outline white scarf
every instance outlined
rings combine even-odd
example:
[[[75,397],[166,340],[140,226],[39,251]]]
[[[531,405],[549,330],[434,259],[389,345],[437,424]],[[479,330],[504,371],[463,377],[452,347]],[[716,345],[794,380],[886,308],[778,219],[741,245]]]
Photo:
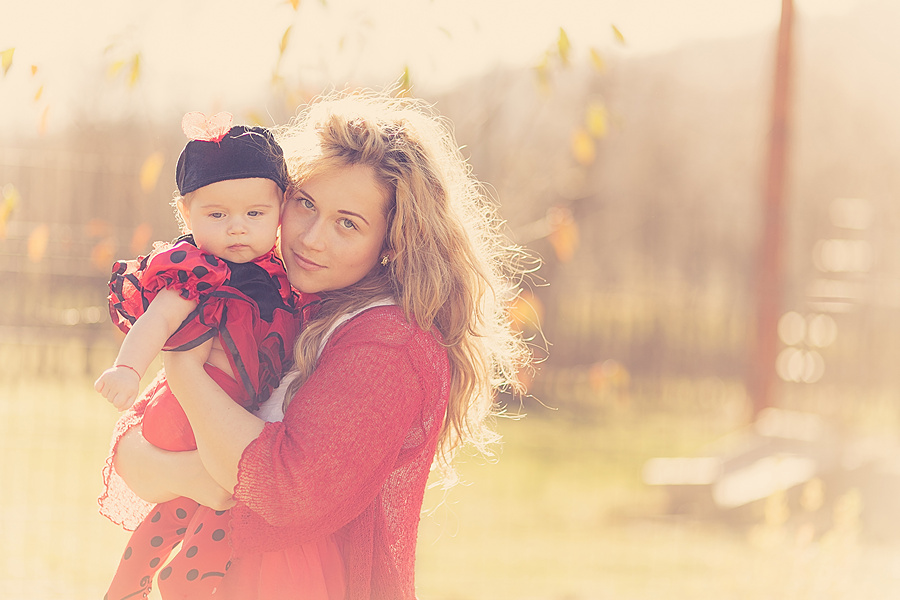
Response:
[[[287,389],[291,383],[297,376],[299,372],[291,370],[283,377],[278,387],[273,391],[268,399],[260,405],[259,410],[254,414],[258,417],[268,422],[282,421],[284,414],[283,409],[284,401]],[[343,315],[337,319],[323,336],[320,342],[317,357],[320,356],[328,340],[340,325],[369,309],[381,306],[395,305],[397,303],[390,297],[376,300],[357,310]]]

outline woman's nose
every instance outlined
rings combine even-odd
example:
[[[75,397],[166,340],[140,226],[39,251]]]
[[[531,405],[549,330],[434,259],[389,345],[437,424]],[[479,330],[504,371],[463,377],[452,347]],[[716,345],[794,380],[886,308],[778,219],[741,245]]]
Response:
[[[301,236],[302,241],[308,248],[320,250],[324,248],[324,235],[323,224],[320,219],[311,219],[306,224],[306,228],[302,231]]]

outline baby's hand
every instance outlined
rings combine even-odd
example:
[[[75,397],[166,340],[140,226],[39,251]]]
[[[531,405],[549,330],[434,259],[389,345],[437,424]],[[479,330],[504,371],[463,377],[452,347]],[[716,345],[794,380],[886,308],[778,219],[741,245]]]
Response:
[[[115,366],[104,371],[94,384],[94,388],[120,411],[124,411],[133,404],[139,391],[140,378],[137,372],[127,367]]]

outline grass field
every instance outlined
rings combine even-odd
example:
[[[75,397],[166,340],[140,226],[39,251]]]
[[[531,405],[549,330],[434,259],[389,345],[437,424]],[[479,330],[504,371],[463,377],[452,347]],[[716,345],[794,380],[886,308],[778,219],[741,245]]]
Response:
[[[595,414],[533,407],[525,419],[499,421],[506,442],[496,463],[470,458],[459,467],[465,483],[445,494],[437,488],[429,491],[420,532],[418,560],[418,587],[420,600],[649,600],[705,597],[720,599],[900,599],[900,546],[859,541],[852,517],[815,539],[793,526],[774,499],[749,528],[721,522],[665,516],[661,494],[640,484],[639,470],[646,457],[687,453],[724,432],[732,424],[711,409],[707,414],[638,411],[629,405]],[[127,536],[97,513],[95,499],[100,490],[100,471],[116,412],[92,392],[89,380],[73,377],[68,382],[23,380],[0,387],[0,598],[6,600],[76,600],[101,598]]]

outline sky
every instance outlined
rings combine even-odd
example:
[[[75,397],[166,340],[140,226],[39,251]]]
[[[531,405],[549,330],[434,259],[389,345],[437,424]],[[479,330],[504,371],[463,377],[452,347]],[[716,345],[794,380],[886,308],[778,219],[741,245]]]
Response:
[[[591,47],[605,56],[628,56],[661,52],[698,41],[775,31],[782,0],[423,0],[299,0],[296,11],[289,0],[86,0],[62,3],[57,0],[0,0],[0,52],[14,47],[12,67],[0,78],[0,145],[5,132],[55,131],[89,109],[109,119],[125,113],[197,110],[209,112],[263,101],[275,69],[291,84],[301,82],[308,88],[344,87],[349,84],[388,85],[408,69],[415,89],[423,93],[442,90],[499,65],[534,66],[558,38],[560,27],[566,31],[575,57],[585,57]],[[794,0],[798,16],[841,15],[870,0]],[[134,55],[140,54],[140,74],[134,86],[127,83]],[[278,54],[286,28],[291,27],[283,55]],[[616,40],[613,25],[624,35],[624,44]],[[125,63],[113,76],[114,64]]]

